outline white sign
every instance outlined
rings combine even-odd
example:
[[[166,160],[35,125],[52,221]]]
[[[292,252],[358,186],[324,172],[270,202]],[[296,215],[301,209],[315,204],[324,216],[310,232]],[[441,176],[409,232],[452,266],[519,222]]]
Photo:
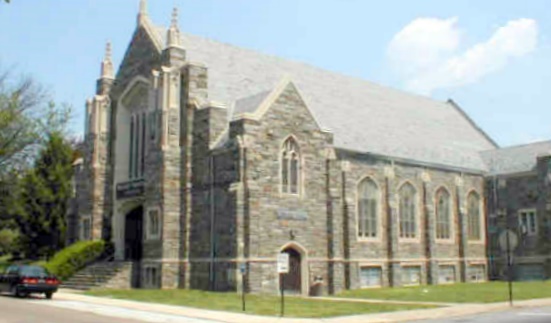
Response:
[[[281,274],[287,274],[289,271],[289,254],[287,253],[279,253],[277,257],[277,272]]]
[[[499,245],[503,252],[507,252],[507,241],[509,238],[509,251],[511,251],[515,250],[518,245],[518,237],[513,231],[509,230],[503,230],[499,236]]]

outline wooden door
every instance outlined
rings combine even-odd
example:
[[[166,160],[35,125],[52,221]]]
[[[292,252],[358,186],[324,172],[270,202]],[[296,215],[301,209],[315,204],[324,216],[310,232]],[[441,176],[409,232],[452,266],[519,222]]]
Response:
[[[289,254],[289,273],[284,275],[283,280],[283,287],[286,292],[295,293],[301,293],[301,256],[296,250],[292,249],[287,249],[283,251]]]

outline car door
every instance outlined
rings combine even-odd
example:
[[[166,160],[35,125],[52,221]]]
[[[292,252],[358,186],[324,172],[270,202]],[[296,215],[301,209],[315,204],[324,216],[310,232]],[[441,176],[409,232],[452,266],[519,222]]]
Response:
[[[0,291],[4,292],[9,291],[10,286],[9,279],[12,272],[16,271],[17,267],[12,265],[13,266],[9,266],[6,270],[0,277]]]
[[[4,291],[10,291],[13,283],[17,282],[19,273],[19,266],[15,265],[9,267],[4,278],[5,281],[3,285],[4,285]]]

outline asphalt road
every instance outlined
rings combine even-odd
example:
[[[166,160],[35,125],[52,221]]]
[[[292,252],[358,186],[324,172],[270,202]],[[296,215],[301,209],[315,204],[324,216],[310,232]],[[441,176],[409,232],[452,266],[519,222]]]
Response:
[[[519,322],[524,323],[551,323],[551,307],[543,307],[541,308],[523,308],[505,311],[481,314],[481,315],[452,318],[445,320],[440,319],[436,320],[414,321],[417,323],[434,323],[438,322],[463,323],[515,323]]]
[[[47,300],[39,296],[26,299],[20,299],[10,296],[0,295],[0,323],[114,323],[141,323],[145,322],[162,323],[214,323],[211,321],[201,320],[179,316],[160,314],[142,311],[124,309],[117,307],[95,305],[81,302],[71,301],[56,300],[54,295],[54,300]]]

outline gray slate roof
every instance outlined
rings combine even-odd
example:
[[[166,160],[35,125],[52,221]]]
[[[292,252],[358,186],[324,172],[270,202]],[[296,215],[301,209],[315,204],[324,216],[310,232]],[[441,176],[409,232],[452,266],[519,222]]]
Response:
[[[485,171],[486,166],[479,155],[480,151],[495,148],[494,143],[472,124],[454,105],[388,88],[357,78],[328,71],[303,63],[268,55],[184,33],[181,38],[189,61],[205,64],[208,68],[209,98],[232,106],[241,99],[236,105],[238,110],[254,111],[254,106],[266,92],[274,88],[284,76],[288,76],[297,87],[311,111],[323,128],[333,132],[337,148],[371,153],[439,165]],[[167,30],[161,27],[154,27],[160,40],[163,45]]]
[[[525,172],[535,170],[538,156],[551,154],[551,141],[543,141],[530,144],[506,147],[495,150],[485,151],[481,153],[484,160],[488,166],[488,170],[490,174],[509,174]]]

